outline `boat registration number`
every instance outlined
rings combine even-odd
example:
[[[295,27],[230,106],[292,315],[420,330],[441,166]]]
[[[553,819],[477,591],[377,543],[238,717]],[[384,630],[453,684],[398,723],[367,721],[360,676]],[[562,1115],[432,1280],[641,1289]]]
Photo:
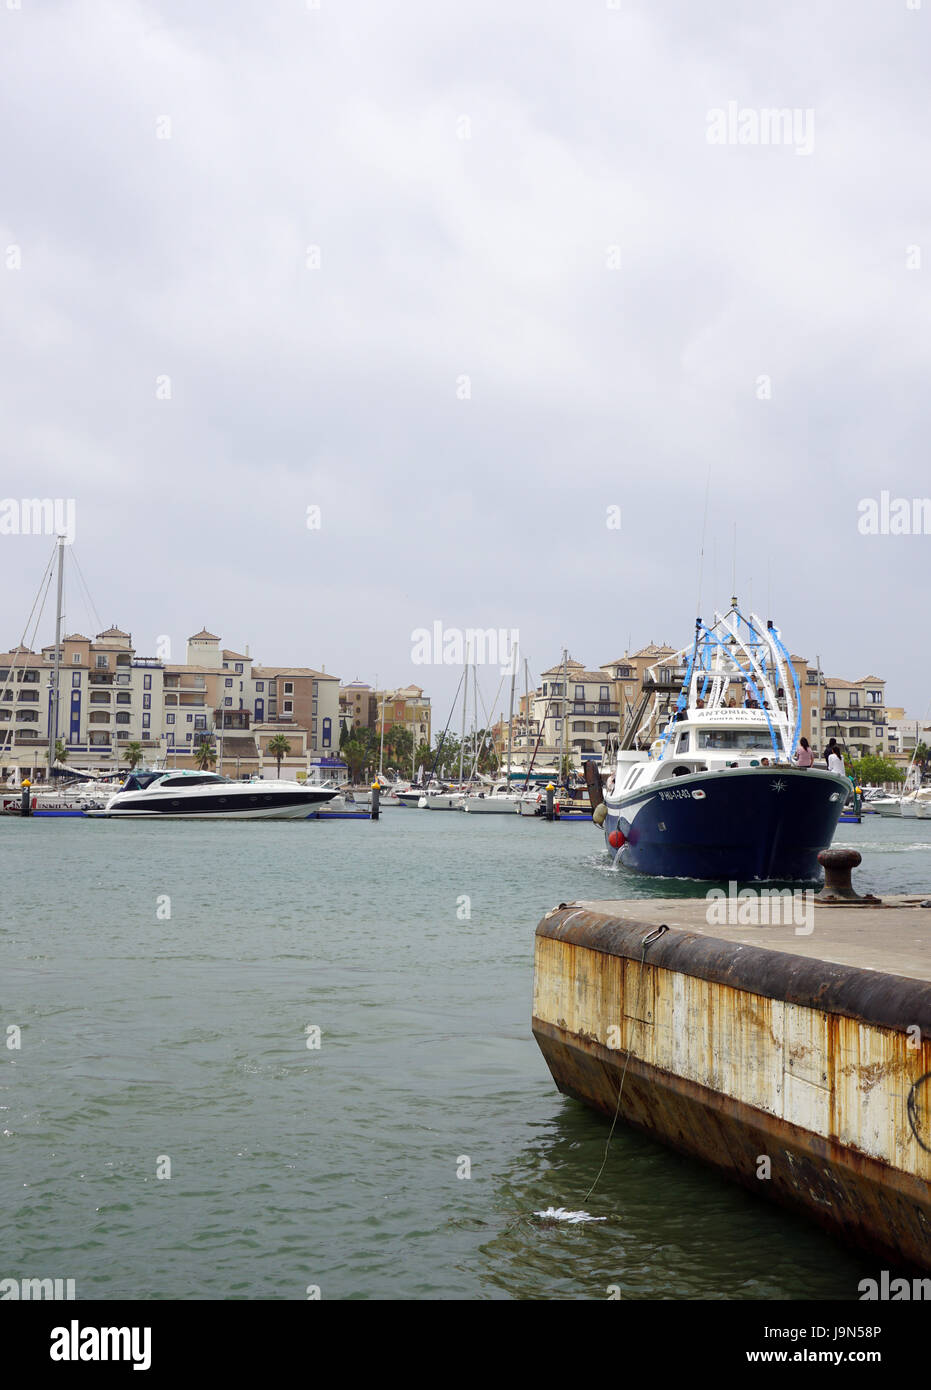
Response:
[[[663,800],[682,799],[690,799],[691,793],[687,788],[667,791],[660,791],[659,795]]]

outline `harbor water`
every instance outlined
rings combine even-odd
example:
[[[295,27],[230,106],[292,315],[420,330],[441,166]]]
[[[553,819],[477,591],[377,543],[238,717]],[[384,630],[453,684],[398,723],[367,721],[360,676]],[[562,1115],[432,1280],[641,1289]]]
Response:
[[[0,1089],[0,1179],[5,1223],[2,1278],[73,1278],[80,1299],[371,1299],[604,1299],[613,1288],[625,1299],[852,1299],[873,1266],[809,1225],[619,1125],[599,1181],[609,1127],[596,1113],[558,1094],[530,1032],[534,927],[544,912],[563,900],[704,894],[706,885],[644,879],[614,868],[593,825],[390,809],[378,823],[5,821],[0,839],[6,907],[0,927],[0,1034],[5,1041]],[[871,818],[839,828],[836,842],[862,850],[859,891],[931,891],[931,822]],[[533,1214],[551,1207],[582,1208],[605,1221],[575,1225],[542,1221]]]

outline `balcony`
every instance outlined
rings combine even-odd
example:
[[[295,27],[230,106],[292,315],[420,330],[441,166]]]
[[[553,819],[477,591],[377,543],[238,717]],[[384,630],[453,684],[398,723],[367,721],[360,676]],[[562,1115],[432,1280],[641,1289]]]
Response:
[[[594,715],[606,717],[619,717],[619,706],[610,702],[598,701],[572,701],[569,715]]]
[[[113,681],[113,673],[105,670],[94,670],[89,673],[88,678],[89,685],[112,685]]]

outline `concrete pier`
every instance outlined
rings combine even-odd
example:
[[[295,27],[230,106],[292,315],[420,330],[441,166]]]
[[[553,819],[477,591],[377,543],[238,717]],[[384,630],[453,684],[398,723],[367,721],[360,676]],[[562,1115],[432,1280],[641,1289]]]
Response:
[[[711,1165],[754,1192],[805,1212],[841,1238],[893,1262],[931,1268],[931,911],[915,897],[886,898],[881,907],[816,905],[803,925],[710,924],[707,898],[569,903],[549,912],[536,927],[533,1032],[561,1091]]]

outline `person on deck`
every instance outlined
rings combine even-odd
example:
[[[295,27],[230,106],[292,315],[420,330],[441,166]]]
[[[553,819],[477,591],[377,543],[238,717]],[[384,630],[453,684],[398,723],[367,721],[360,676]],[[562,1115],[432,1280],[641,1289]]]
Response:
[[[807,739],[802,737],[794,757],[794,760],[799,768],[807,769],[813,766],[814,756]]]

